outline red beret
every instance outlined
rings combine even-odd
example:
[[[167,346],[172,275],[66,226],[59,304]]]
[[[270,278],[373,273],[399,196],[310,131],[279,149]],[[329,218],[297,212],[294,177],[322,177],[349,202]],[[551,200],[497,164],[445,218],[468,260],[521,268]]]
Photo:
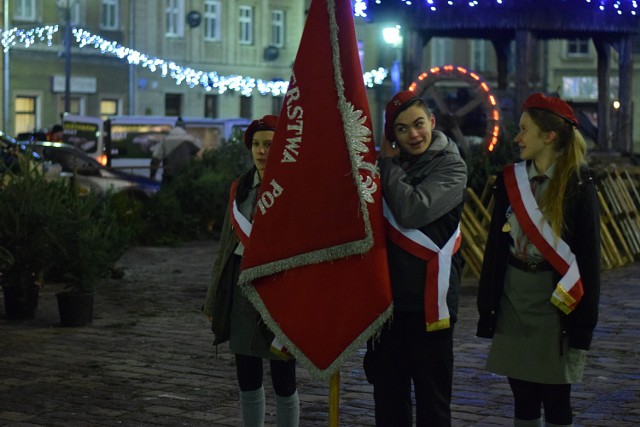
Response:
[[[541,93],[534,93],[527,98],[523,105],[523,110],[534,109],[540,109],[548,111],[566,120],[576,127],[579,124],[573,110],[566,102],[559,98],[546,96]]]
[[[253,137],[254,134],[259,131],[263,131],[267,130],[271,131],[275,131],[277,126],[278,116],[276,115],[265,115],[265,116],[250,123],[245,132],[244,137],[245,146],[249,149],[251,149]]]
[[[387,104],[385,114],[385,123],[384,130],[387,140],[391,141],[395,141],[394,124],[395,120],[400,113],[404,110],[409,102],[419,98],[414,91],[399,91]]]

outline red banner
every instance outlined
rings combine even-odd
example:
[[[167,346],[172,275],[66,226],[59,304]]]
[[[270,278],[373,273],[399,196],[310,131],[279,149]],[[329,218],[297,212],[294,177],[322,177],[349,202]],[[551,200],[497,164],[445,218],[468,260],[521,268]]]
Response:
[[[391,301],[383,227],[381,194],[367,98],[362,76],[350,0],[313,0],[311,5],[291,78],[270,152],[249,242],[245,251],[241,284],[279,341],[315,376],[328,377],[351,352],[358,349],[390,315]]]

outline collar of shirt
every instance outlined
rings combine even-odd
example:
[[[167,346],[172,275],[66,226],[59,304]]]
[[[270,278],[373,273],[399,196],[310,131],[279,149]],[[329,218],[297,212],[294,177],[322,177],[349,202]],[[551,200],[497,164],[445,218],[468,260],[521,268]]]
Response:
[[[530,163],[529,161],[528,173],[528,177],[529,181],[531,181],[536,177],[541,175],[545,176],[550,180],[553,176],[555,172],[556,164],[555,162],[551,165],[550,166],[544,174],[541,174],[537,169],[533,161],[531,161]]]
[[[256,188],[260,186],[262,180],[261,179],[259,174],[257,170],[254,173],[252,188]]]

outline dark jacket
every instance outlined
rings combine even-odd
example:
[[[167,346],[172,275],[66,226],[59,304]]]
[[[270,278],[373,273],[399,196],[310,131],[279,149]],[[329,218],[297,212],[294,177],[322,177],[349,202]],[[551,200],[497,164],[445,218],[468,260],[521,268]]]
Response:
[[[588,350],[592,339],[593,331],[597,323],[600,285],[600,213],[596,187],[591,172],[585,167],[580,172],[580,177],[574,175],[573,179],[568,184],[564,199],[564,213],[565,225],[561,236],[576,256],[584,290],[584,296],[574,311],[568,315],[562,314],[563,335],[568,336],[570,347]],[[507,194],[502,172],[497,177],[493,187],[494,205],[478,290],[477,303],[479,314],[477,333],[479,337],[492,338],[495,330],[500,302],[502,295],[511,237],[501,229],[505,221],[505,213],[510,204]],[[555,271],[554,283],[550,284],[549,297],[561,276]]]
[[[239,240],[233,228],[229,207],[226,209],[217,256],[214,263],[211,280],[203,307],[203,313],[212,318],[212,329],[215,335],[214,344],[219,344],[228,340],[234,289],[237,284],[231,280],[231,274],[225,274],[225,269],[231,268],[230,259],[239,244]],[[238,178],[238,186],[236,192],[236,201],[239,203],[247,197],[253,183],[253,179],[256,169],[252,168]]]
[[[456,145],[441,132],[434,130],[431,145],[421,156],[408,159],[400,157],[380,159],[383,194],[399,226],[410,229],[418,229],[428,236],[434,243],[441,247],[447,242],[459,225],[463,202],[463,193],[466,186],[467,171]],[[424,289],[427,270],[426,262],[405,251],[387,239],[387,245],[390,274],[393,292],[394,309],[398,311],[424,311]],[[447,302],[452,322],[456,322],[460,279],[461,257],[459,251],[453,258]]]

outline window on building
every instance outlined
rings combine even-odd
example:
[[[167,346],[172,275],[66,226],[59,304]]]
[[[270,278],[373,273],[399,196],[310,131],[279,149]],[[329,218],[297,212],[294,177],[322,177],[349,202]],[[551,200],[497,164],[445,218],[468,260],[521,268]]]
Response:
[[[15,13],[14,17],[16,20],[27,21],[36,21],[36,9],[35,0],[15,0]]]
[[[589,53],[589,46],[590,40],[582,38],[578,38],[574,39],[567,40],[567,54],[570,56],[587,56]]]
[[[598,97],[598,84],[597,77],[593,76],[562,76],[562,94],[563,98],[570,99],[590,100],[597,101]],[[611,99],[617,99],[618,95],[619,81],[619,77],[610,77],[609,83],[610,87],[610,91],[609,95]]]
[[[205,40],[216,41],[220,40],[221,36],[221,0],[205,0],[204,9],[204,14],[203,18],[204,22],[204,36]]]
[[[84,114],[84,98],[76,96],[70,96],[69,109],[68,113],[73,114]],[[64,104],[65,96],[61,95],[58,99],[58,111],[61,113],[65,112],[65,102]]]
[[[181,37],[184,35],[184,24],[185,20],[184,11],[184,0],[166,0],[166,7],[165,11],[166,15],[166,36]]]
[[[104,29],[113,30],[118,29],[119,21],[118,23],[119,11],[119,0],[102,0],[101,13],[101,27]]]
[[[77,2],[72,3],[71,9],[70,12],[70,21],[71,25],[78,26],[84,24],[81,6],[80,2],[75,1]]]
[[[487,58],[486,60],[487,45],[486,40],[480,40],[474,39],[471,43],[471,69],[478,72],[483,72],[487,70]]]
[[[219,95],[215,94],[206,94],[205,97],[204,108],[205,106],[204,116],[208,118],[215,118],[219,117]]]
[[[273,10],[271,14],[272,20],[272,37],[271,44],[276,47],[280,48],[284,47],[285,41],[285,12],[282,10]]]
[[[15,100],[15,115],[14,132],[16,135],[23,132],[30,132],[35,130],[38,122],[37,111],[37,97],[27,96],[18,96]]]
[[[284,100],[284,96],[272,96],[272,114],[279,115],[282,109],[283,104]]]
[[[240,27],[239,44],[253,44],[253,11],[252,7],[248,6],[240,6],[239,13],[239,21]]]
[[[120,114],[120,101],[117,99],[102,99],[100,102],[100,114],[104,121],[110,116],[114,116]]]
[[[452,63],[452,40],[445,38],[433,38],[430,43],[431,45],[431,66],[437,66],[444,65]]]
[[[253,105],[253,98],[251,97],[241,96],[240,99],[240,117],[245,118],[251,119],[253,117],[253,113],[252,109]]]
[[[182,94],[172,94],[168,93],[170,94],[165,94],[165,115],[170,116],[182,116]]]

